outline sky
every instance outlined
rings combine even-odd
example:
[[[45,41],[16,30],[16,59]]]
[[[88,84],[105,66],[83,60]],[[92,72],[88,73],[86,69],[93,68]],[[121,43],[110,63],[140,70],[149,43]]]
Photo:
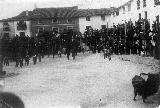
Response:
[[[4,19],[12,17],[17,15],[23,11],[29,10],[33,10],[35,7],[39,8],[56,7],[64,7],[75,6],[79,6],[77,7],[81,9],[92,8],[105,8],[114,7],[112,6],[117,7],[130,0],[0,0],[0,19]]]

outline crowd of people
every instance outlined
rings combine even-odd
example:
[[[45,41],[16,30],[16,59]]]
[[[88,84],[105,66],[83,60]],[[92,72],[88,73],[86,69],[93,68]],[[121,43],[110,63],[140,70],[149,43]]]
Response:
[[[97,49],[99,53],[102,49],[108,48],[112,51],[111,52],[118,55],[119,54],[135,54],[149,56],[155,56],[159,54],[158,50],[154,50],[158,48],[159,44],[157,25],[155,21],[153,25],[152,26],[152,30],[151,32],[149,21],[146,19],[142,19],[135,22],[135,26],[132,21],[129,21],[122,24],[116,24],[118,25],[113,24],[113,28],[109,28],[98,30],[93,30],[92,28],[85,31],[84,35],[87,44],[93,52],[96,52]]]
[[[84,44],[90,48],[88,49],[94,53],[103,51],[105,54],[104,53],[105,58],[111,54],[137,54],[141,55],[142,54],[148,56],[154,56],[154,54],[158,50],[154,50],[158,43],[158,33],[156,27],[156,23],[154,23],[152,32],[150,29],[150,25],[148,20],[142,19],[137,21],[134,26],[133,21],[129,21],[122,24],[117,24],[116,26],[114,23],[112,28],[107,28],[98,30],[98,29],[95,30],[91,28],[86,29],[86,30],[83,34],[79,32],[77,32],[70,30],[64,30],[61,34],[56,31],[52,32],[48,31],[43,31],[38,33],[38,35],[34,37],[24,36],[20,36],[16,35],[15,37],[11,38],[7,37],[3,37],[0,41],[1,41],[1,56],[2,54],[1,60],[4,64],[8,66],[9,65],[9,61],[15,61],[16,63],[15,67],[19,67],[17,66],[23,67],[24,65],[23,63],[28,66],[30,60],[32,56],[33,60],[33,63],[36,64],[38,58],[40,63],[43,57],[44,59],[44,55],[48,55],[48,58],[52,53],[53,59],[56,54],[61,58],[61,54],[66,54],[69,61],[71,53],[74,60],[77,53],[78,52],[83,52],[84,54],[85,48],[81,46]],[[109,51],[108,55],[106,55],[107,50],[108,51]]]
[[[34,37],[24,36],[20,36],[16,35],[15,37],[11,38],[7,37],[3,37],[0,41],[1,41],[1,57],[1,61],[3,65],[9,66],[9,61],[14,61],[16,62],[15,67],[23,67],[25,63],[28,67],[31,57],[33,58],[33,64],[37,64],[38,59],[40,63],[43,57],[44,59],[44,55],[46,55],[49,57],[51,54],[53,57],[57,54],[60,58],[62,53],[66,55],[67,55],[67,59],[69,60],[70,54],[72,53],[73,60],[77,54],[77,52],[81,50],[80,47],[80,38],[81,34],[79,33],[74,32],[71,30],[66,30],[62,33],[54,32],[44,31],[39,33],[38,36]]]

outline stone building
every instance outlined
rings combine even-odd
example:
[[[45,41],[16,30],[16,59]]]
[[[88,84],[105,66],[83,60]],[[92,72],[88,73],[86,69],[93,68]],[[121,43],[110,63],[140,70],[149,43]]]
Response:
[[[79,31],[83,33],[84,32],[86,28],[91,27],[94,29],[97,29],[106,28],[108,21],[109,21],[107,17],[109,17],[111,11],[108,8],[104,9],[78,9],[77,5],[73,7],[69,7],[55,8],[37,8],[32,11],[24,11],[20,14],[17,16],[11,18],[0,20],[0,31],[1,37],[6,36],[12,37],[16,35],[20,36],[21,35],[35,36],[41,31],[56,31],[61,32],[65,29],[71,29],[75,31]],[[9,29],[8,30],[4,30],[4,29],[7,25]]]

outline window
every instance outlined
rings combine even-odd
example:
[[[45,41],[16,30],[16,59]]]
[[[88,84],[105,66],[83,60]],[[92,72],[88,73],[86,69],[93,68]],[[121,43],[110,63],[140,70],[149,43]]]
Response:
[[[86,26],[86,30],[89,30],[91,27],[92,26]]]
[[[116,16],[119,16],[119,11],[117,11],[116,14]]]
[[[90,21],[90,16],[87,16],[86,19],[86,21]]]
[[[3,31],[10,31],[10,28],[8,22],[3,22]]]
[[[141,13],[139,13],[139,19],[141,19]]]
[[[140,0],[137,0],[137,10],[140,9]]]
[[[7,25],[7,27],[5,27],[4,26],[3,31],[10,31],[10,29]]]
[[[147,11],[145,11],[145,19],[147,19]]]
[[[3,26],[9,26],[8,22],[3,22]]]
[[[44,27],[38,27],[38,32],[43,32],[44,31]]]
[[[42,20],[40,19],[38,19],[38,24],[42,24]]]
[[[72,19],[68,19],[67,22],[70,23],[72,22]]]
[[[55,19],[52,19],[52,23],[58,23],[58,22],[57,18],[53,18]]]
[[[132,3],[128,4],[128,11],[131,11],[131,4]]]
[[[4,33],[3,36],[3,38],[9,38],[9,33]]]
[[[52,27],[52,31],[55,32],[59,32],[59,28],[57,27]]]
[[[27,25],[25,21],[21,20],[22,21],[17,22],[17,30],[26,30],[27,29]]]
[[[106,25],[101,25],[102,30],[103,29],[106,29]]]
[[[73,26],[67,26],[68,31],[69,30],[73,30]]]
[[[105,15],[101,15],[101,20],[104,21],[105,21]]]

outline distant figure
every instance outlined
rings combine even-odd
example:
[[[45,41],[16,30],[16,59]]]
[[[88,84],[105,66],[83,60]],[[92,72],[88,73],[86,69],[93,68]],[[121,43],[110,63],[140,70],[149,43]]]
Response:
[[[9,66],[9,58],[8,57],[4,57],[4,65]]]
[[[25,108],[23,101],[17,96],[15,94],[6,92],[0,92],[0,108]]]
[[[39,62],[41,62],[41,54],[40,53],[38,54]]]
[[[69,60],[70,52],[68,48],[66,51],[67,55],[67,59]]]
[[[20,61],[20,66],[22,69],[23,65],[23,58],[21,56]]]
[[[84,54],[85,53],[85,49],[83,47],[82,49],[82,53]]]
[[[33,57],[33,61],[34,65],[36,64],[37,60],[37,56],[36,53]]]
[[[44,58],[44,51],[42,49],[42,58]]]
[[[58,56],[61,57],[61,51],[59,49],[58,54]]]
[[[109,48],[104,48],[104,59],[108,57],[109,61],[111,60],[111,50],[110,49],[112,48],[107,47]]]
[[[29,63],[29,59],[30,61],[29,55],[26,55],[25,60],[25,65],[27,65],[28,67]]]
[[[17,56],[16,59],[16,63],[15,67],[18,67],[20,63],[20,57]]]

